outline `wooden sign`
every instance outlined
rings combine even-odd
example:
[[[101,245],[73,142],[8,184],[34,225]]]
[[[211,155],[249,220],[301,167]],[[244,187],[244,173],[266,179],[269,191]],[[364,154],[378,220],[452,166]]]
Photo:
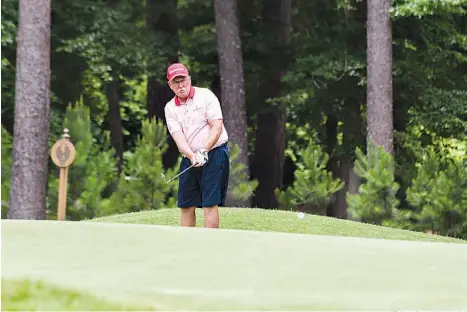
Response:
[[[69,130],[65,128],[61,139],[56,142],[51,149],[51,157],[54,164],[60,167],[59,185],[58,196],[57,220],[64,220],[66,213],[66,205],[68,178],[68,168],[72,163],[75,159],[76,151],[74,146],[69,139],[70,135],[68,134]]]

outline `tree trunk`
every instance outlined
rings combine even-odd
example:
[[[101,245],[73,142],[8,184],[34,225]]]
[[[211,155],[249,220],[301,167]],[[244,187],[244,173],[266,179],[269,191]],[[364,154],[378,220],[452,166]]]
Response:
[[[178,20],[176,14],[177,4],[177,0],[147,0],[146,5],[147,11],[146,20],[148,28],[153,31],[163,35],[164,44],[169,51],[168,60],[168,65],[178,61],[179,38],[178,35]],[[164,108],[166,104],[174,95],[167,84],[159,82],[154,74],[148,77],[147,90],[147,104],[148,118],[155,118],[160,121],[166,123],[164,112]],[[163,157],[163,162],[164,168],[168,168],[172,167],[176,164],[179,154],[177,146],[169,134],[167,138],[168,148]],[[165,71],[155,70],[155,72],[163,72],[165,75]]]
[[[337,146],[338,124],[338,118],[335,113],[331,113],[327,115],[326,128],[326,151],[329,157],[326,170],[332,172],[334,178],[339,177],[339,163],[337,158],[333,154]],[[331,200],[326,209],[326,215],[329,216],[335,217],[334,211],[333,206],[334,208],[335,200],[337,195],[333,194]]]
[[[390,16],[389,10],[391,9],[392,0],[368,0],[367,3],[367,67],[368,82],[367,93],[367,127],[368,145],[372,140],[376,145],[383,146],[386,151],[392,153],[393,151],[393,102],[392,79],[392,34]]]
[[[261,100],[268,109],[258,113],[257,120],[257,127],[255,149],[254,174],[254,178],[258,179],[259,184],[252,202],[254,206],[265,208],[276,208],[278,205],[277,199],[274,193],[275,189],[282,187],[285,143],[285,122],[286,118],[284,110],[265,102],[267,99],[276,97],[281,94],[281,79],[283,75],[287,60],[284,56],[278,60],[273,60],[264,64],[264,69],[260,87],[260,92]],[[270,31],[270,37],[267,44],[275,43],[276,47],[278,42],[283,50],[275,52],[284,52],[290,40],[291,10],[291,0],[273,0],[263,3],[263,17],[265,25]]]
[[[114,79],[106,84],[106,94],[109,108],[107,117],[108,119],[110,130],[111,143],[116,152],[116,155],[118,159],[117,167],[119,176],[122,170],[123,158],[124,147],[123,146],[123,136],[121,116],[120,109],[120,101],[118,92],[119,90],[119,83],[114,76]]]
[[[347,209],[348,207],[346,197],[346,193],[357,194],[360,186],[360,179],[353,169],[353,165],[355,158],[355,153],[356,147],[364,148],[365,144],[364,125],[362,115],[362,111],[359,98],[349,97],[351,98],[346,99],[344,106],[345,107],[344,116],[343,146],[345,147],[346,151],[342,157],[340,157],[339,172],[339,177],[345,184],[344,188],[337,193],[337,199],[334,207],[333,208],[338,218],[351,218]]]
[[[17,43],[16,83],[15,92],[15,112],[14,131],[12,175],[9,208],[7,217],[17,219],[45,219],[46,203],[46,193],[48,170],[48,142],[50,115],[50,52],[51,0],[21,0],[19,4],[19,21]]]
[[[337,177],[344,182],[344,187],[336,193],[336,199],[332,206],[332,211],[331,215],[336,218],[345,219],[347,218],[347,210],[348,204],[347,206],[346,196],[348,189],[349,184],[350,172],[352,169],[352,161],[347,158],[344,158],[339,161],[338,169],[338,173]]]
[[[239,162],[245,165],[245,170],[248,171],[248,151],[247,128],[247,120],[245,102],[245,94],[242,53],[237,14],[237,0],[214,0],[215,15],[217,39],[217,48],[219,56],[219,60],[221,83],[221,100],[225,126],[229,136],[229,141],[233,144],[237,144],[240,149]],[[249,206],[249,201],[239,201],[232,198],[226,198],[230,206]]]

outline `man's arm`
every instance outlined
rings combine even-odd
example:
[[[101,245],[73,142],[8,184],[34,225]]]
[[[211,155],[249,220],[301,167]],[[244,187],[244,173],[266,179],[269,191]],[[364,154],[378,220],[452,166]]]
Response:
[[[174,140],[180,153],[189,158],[193,162],[195,154],[194,153],[189,146],[187,142],[180,123],[170,111],[166,105],[165,110],[165,114],[167,126],[170,134]]]
[[[219,100],[213,92],[209,90],[209,96],[207,108],[207,112],[206,116],[210,127],[210,133],[208,138],[205,143],[205,149],[209,151],[211,150],[218,140],[222,133],[223,127],[223,116]]]
[[[195,154],[190,147],[187,142],[185,136],[182,131],[178,131],[171,134],[177,146],[179,151],[185,156],[191,160],[194,159]]]
[[[219,119],[215,120],[208,120],[210,127],[210,133],[208,138],[205,144],[205,149],[209,151],[210,151],[213,146],[215,145],[219,138],[222,132],[223,125],[223,121],[222,119]]]

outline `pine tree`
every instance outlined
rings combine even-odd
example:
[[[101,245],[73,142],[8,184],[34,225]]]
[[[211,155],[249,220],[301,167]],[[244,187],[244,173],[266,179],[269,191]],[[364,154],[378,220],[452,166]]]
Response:
[[[99,215],[105,201],[105,192],[109,191],[117,180],[117,172],[116,168],[117,160],[115,156],[115,152],[110,143],[110,135],[108,131],[101,132],[103,142],[99,145],[93,134],[89,107],[85,106],[82,99],[73,106],[71,104],[66,111],[63,127],[69,129],[70,139],[75,146],[76,154],[75,159],[69,168],[66,219],[71,220],[89,219]],[[49,175],[47,217],[55,219],[57,211],[59,176],[59,168],[55,168]]]
[[[231,201],[230,199],[233,199],[233,202],[249,202],[254,193],[258,185],[258,180],[248,180],[248,169],[244,163],[239,159],[241,156],[241,151],[239,145],[235,144],[229,143],[230,159],[230,170],[229,181],[227,205],[229,205]]]
[[[163,163],[163,155],[168,147],[166,140],[167,136],[167,131],[165,125],[160,121],[151,119],[142,121],[142,134],[138,137],[134,152],[126,152],[124,155],[124,162],[123,173],[120,178],[118,188],[107,203],[105,208],[102,212],[103,215],[118,213],[125,213],[146,210],[153,210],[170,207],[176,207],[176,196],[178,188],[177,180],[167,184],[165,180],[162,178],[162,174],[170,178],[179,172],[177,169],[180,163],[180,158],[175,166],[168,170],[164,170]]]
[[[399,186],[394,177],[394,161],[392,155],[384,150],[382,146],[377,146],[372,142],[369,144],[368,155],[366,155],[357,147],[356,154],[355,171],[362,180],[358,194],[347,194],[348,209],[353,218],[365,222],[377,224],[382,224],[385,219],[388,219],[398,212],[399,201],[396,196]]]
[[[456,159],[449,159],[441,161],[441,156],[437,155],[433,147],[428,147],[424,152],[421,160],[417,165],[417,176],[412,180],[412,184],[407,191],[407,198],[410,205],[414,207],[414,211],[410,216],[416,221],[416,230],[427,230],[444,235],[449,235],[467,238],[467,162]]]
[[[332,173],[327,171],[326,167],[329,157],[327,153],[323,151],[319,145],[310,140],[308,146],[297,153],[301,159],[297,164],[298,168],[294,172],[295,179],[293,185],[283,191],[276,190],[276,195],[278,199],[280,208],[288,210],[293,209],[298,206],[303,206],[305,211],[309,211],[317,213],[323,213],[329,203],[332,199],[334,194],[342,188],[344,184],[342,181],[333,177]]]

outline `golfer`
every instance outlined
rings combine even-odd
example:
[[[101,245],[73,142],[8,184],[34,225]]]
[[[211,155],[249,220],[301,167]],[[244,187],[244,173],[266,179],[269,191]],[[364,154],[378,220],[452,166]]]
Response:
[[[227,192],[230,167],[229,166],[229,151],[227,146],[228,136],[223,123],[223,116],[219,100],[212,91],[206,88],[192,86],[191,79],[188,69],[182,64],[176,63],[168,66],[167,73],[168,84],[175,95],[165,106],[165,115],[168,130],[183,157],[180,166],[180,172],[194,164],[194,167],[182,174],[179,179],[178,200],[178,205],[181,211],[181,226],[195,227],[196,223],[195,209],[200,207],[204,209],[205,222],[204,226],[208,228],[219,228],[219,217],[218,206],[224,206]]]

